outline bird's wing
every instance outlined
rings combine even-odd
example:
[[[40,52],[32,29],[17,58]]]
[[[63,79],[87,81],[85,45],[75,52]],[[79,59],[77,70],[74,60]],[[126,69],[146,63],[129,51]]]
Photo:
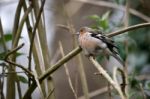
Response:
[[[118,53],[114,48],[118,49],[118,48],[115,44],[113,40],[110,38],[109,38],[103,34],[98,34],[94,33],[96,34],[92,33],[91,32],[91,36],[96,38],[102,41],[107,44],[108,47],[113,53],[118,54]]]
[[[89,29],[89,32],[95,35],[99,34],[103,34],[104,33],[100,30],[95,30],[91,29],[90,31]]]

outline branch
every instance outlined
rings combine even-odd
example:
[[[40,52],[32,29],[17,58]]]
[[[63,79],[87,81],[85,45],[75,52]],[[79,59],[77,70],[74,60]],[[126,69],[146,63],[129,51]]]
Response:
[[[77,94],[73,86],[70,75],[69,70],[66,63],[64,65],[66,74],[67,76],[68,82],[71,89],[75,97],[75,99],[79,99],[78,98]],[[63,58],[65,56],[63,47],[61,42],[59,40],[60,53],[61,52]]]
[[[4,35],[4,33],[2,25],[1,18],[0,19],[0,36],[2,40],[2,44],[5,52],[6,51],[8,50],[8,49],[6,45],[6,41]]]
[[[121,90],[120,85],[118,84],[116,79],[113,80],[108,74],[97,61],[94,60],[93,57],[88,58],[90,59],[90,60],[98,70],[107,80],[118,92],[121,98],[122,99],[126,99],[122,91]]]
[[[15,33],[15,37],[13,37],[13,41],[12,48],[18,47],[17,46],[20,38],[21,32],[23,29],[24,24],[26,20],[27,19],[29,14],[32,10],[32,6],[30,5],[24,14],[22,18],[18,28],[16,32]]]
[[[61,59],[55,64],[53,66],[49,66],[51,67],[46,71],[44,72],[46,73],[42,74],[39,78],[40,83],[41,82],[47,77],[54,72],[66,62],[73,58],[75,56],[79,53],[80,53],[82,49],[79,47],[76,48],[68,54]],[[150,23],[144,23],[142,24],[134,25],[124,29],[114,32],[111,33],[106,36],[111,37],[121,34],[123,34],[125,32],[130,31],[136,29],[145,27],[150,26]],[[23,98],[24,99],[28,99],[28,96],[31,96],[32,92],[33,92],[37,85],[34,83],[33,83],[29,89],[28,89]]]
[[[50,67],[47,71],[44,71],[46,72],[39,77],[39,81],[40,83],[47,77],[54,72],[65,63],[71,59],[75,56],[80,52],[81,52],[82,49],[79,47],[78,47],[72,51],[57,62],[55,65],[51,66]],[[36,87],[37,86],[36,83],[33,83],[29,89],[28,89],[23,98],[24,99],[28,99],[28,96],[30,96]]]
[[[89,93],[89,95],[90,99],[91,99],[102,94],[106,94],[104,93],[108,92],[108,86],[105,86],[105,87],[98,89]],[[80,96],[80,97],[77,98],[79,99],[85,99],[85,97],[84,96]],[[114,87],[110,86],[110,90],[113,90],[113,88]]]
[[[15,37],[15,35],[19,26],[19,21],[21,14],[20,16],[21,12],[21,9],[24,2],[24,0],[20,0],[17,7],[15,15],[14,23],[12,32]]]
[[[38,79],[38,76],[36,71],[33,72],[35,81],[40,92],[41,96],[42,99],[44,99],[44,94],[40,85],[40,83]]]
[[[18,67],[25,71],[26,73],[33,77],[35,76],[27,69],[23,66],[10,61],[8,58],[9,58],[9,56],[13,54],[25,45],[23,44],[21,44],[21,45],[15,48],[6,54],[5,59],[4,57],[5,62],[6,62],[13,65]]]
[[[111,37],[121,34],[122,34],[126,32],[134,30],[140,28],[146,27],[150,27],[150,23],[143,23],[139,24],[127,27],[123,29],[110,33],[106,36]]]
[[[125,89],[127,84],[126,81],[124,70],[123,72],[120,68],[116,67],[115,67],[113,71],[113,80],[117,83],[121,90],[124,96],[127,97],[127,95],[125,94],[127,94]],[[122,82],[121,87],[117,79],[117,74],[118,70],[120,73],[122,78]]]
[[[94,5],[106,7],[116,9],[121,10],[125,12],[126,10],[125,6],[115,4],[115,3],[104,1],[96,1],[88,0],[90,1],[84,0],[71,0],[73,1],[86,3]],[[150,17],[147,16],[138,11],[131,8],[129,8],[129,12],[134,15],[148,22],[150,22]]]
[[[42,3],[42,4],[37,17],[36,20],[35,26],[34,26],[32,35],[30,44],[29,55],[29,67],[31,67],[31,66],[32,54],[31,56],[33,47],[34,39],[36,34],[36,30],[40,20],[42,12],[43,12],[44,5],[46,0],[43,0]]]

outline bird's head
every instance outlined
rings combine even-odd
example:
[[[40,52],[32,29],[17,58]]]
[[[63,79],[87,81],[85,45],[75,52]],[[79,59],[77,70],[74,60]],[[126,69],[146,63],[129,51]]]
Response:
[[[86,27],[81,27],[78,33],[77,31],[77,34],[81,35],[87,33],[94,30],[90,29],[92,28]]]

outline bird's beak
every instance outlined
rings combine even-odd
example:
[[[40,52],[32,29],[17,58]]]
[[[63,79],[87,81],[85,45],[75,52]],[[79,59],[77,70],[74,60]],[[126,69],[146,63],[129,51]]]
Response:
[[[75,33],[72,35],[79,35],[79,32]]]

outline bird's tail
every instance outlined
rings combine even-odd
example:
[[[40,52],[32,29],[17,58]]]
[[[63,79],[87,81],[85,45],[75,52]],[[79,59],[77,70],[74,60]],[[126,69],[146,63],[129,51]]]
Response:
[[[111,52],[109,49],[105,49],[106,53],[107,53],[111,56],[112,56],[123,66],[125,66],[125,63],[118,54]]]
[[[120,56],[114,53],[112,53],[111,56],[112,56],[123,66],[125,66],[125,62],[122,60]]]

